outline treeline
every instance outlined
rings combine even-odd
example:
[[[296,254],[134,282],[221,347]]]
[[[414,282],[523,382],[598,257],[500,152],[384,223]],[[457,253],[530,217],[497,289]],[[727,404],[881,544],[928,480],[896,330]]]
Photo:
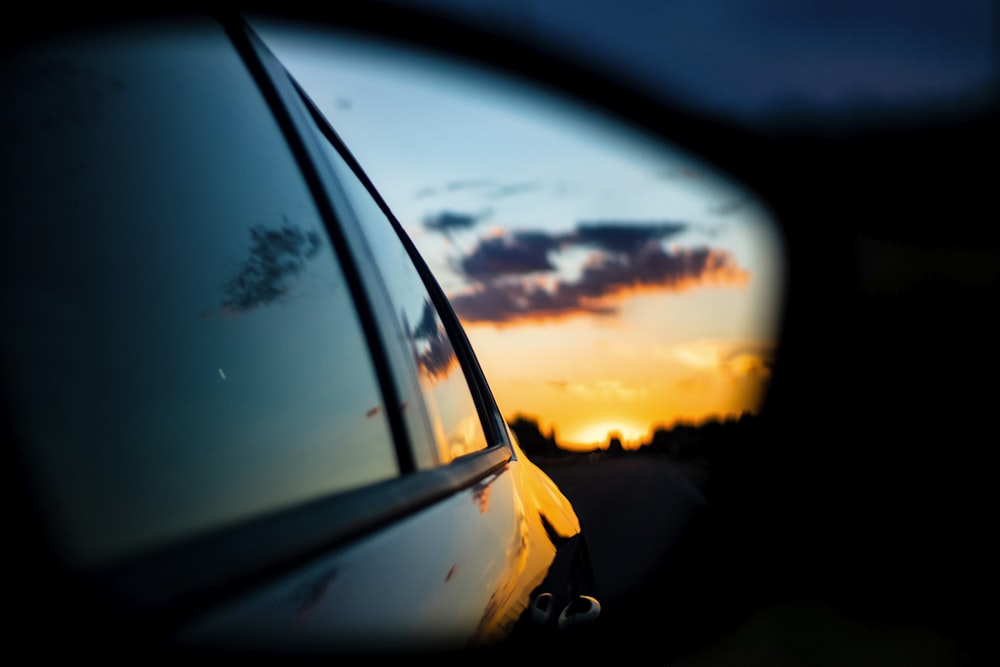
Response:
[[[528,457],[543,468],[577,462],[587,465],[598,465],[602,462],[621,457],[664,457],[677,465],[677,470],[697,485],[710,503],[717,508],[725,506],[738,508],[745,499],[761,492],[757,486],[761,470],[776,472],[771,468],[789,465],[767,455],[773,448],[773,435],[764,416],[747,412],[739,416],[725,419],[709,419],[700,423],[680,423],[668,428],[655,428],[648,441],[635,448],[625,449],[620,440],[611,434],[602,448],[585,452],[569,450],[559,445],[554,432],[543,434],[536,419],[518,415],[509,425]]]
[[[528,457],[543,466],[576,460],[598,461],[610,458],[632,456],[664,456],[677,463],[704,487],[717,487],[719,482],[731,483],[751,468],[760,450],[758,445],[766,443],[768,437],[764,430],[763,417],[745,411],[741,416],[722,419],[709,419],[699,423],[679,423],[669,428],[665,427],[654,429],[648,441],[635,448],[626,449],[618,438],[611,434],[602,448],[585,452],[566,449],[558,444],[555,433],[543,434],[536,419],[519,415],[508,423]]]
[[[546,435],[542,432],[537,419],[519,414],[509,424],[523,450],[531,457],[554,458],[590,455],[595,452],[610,456],[630,455],[637,453],[661,454],[679,461],[691,461],[708,458],[714,458],[729,448],[734,442],[747,440],[755,436],[760,419],[752,413],[744,412],[741,416],[722,419],[712,418],[699,423],[679,423],[669,428],[663,427],[655,429],[648,441],[633,449],[625,449],[620,439],[609,432],[607,440],[602,447],[592,452],[580,452],[567,449],[559,444],[553,431]]]

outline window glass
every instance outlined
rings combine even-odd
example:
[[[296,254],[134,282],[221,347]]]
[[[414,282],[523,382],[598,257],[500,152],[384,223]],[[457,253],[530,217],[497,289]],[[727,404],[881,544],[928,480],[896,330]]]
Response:
[[[487,442],[469,385],[441,319],[419,274],[392,225],[377,203],[340,154],[328,142],[323,141],[332,157],[335,169],[374,256],[375,262],[388,290],[405,344],[411,350],[410,359],[415,367],[423,399],[430,413],[436,449],[436,461],[421,455],[418,443],[417,466],[422,467],[448,462],[458,457],[486,447]]]
[[[265,102],[219,25],[199,24],[111,34],[92,39],[37,45],[4,62],[4,98],[0,257],[0,362],[43,501],[72,556],[84,563],[101,561],[397,475],[398,466],[368,348],[350,294],[304,180]]]

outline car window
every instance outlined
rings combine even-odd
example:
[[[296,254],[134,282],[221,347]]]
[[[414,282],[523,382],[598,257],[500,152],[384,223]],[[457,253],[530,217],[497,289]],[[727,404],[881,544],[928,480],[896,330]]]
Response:
[[[416,466],[424,469],[452,461],[456,458],[484,448],[488,445],[481,420],[464,371],[432,297],[393,225],[380,206],[340,153],[322,136],[321,141],[332,161],[334,169],[365,237],[388,293],[398,325],[404,339],[401,343],[410,350],[410,360],[415,368],[422,398],[430,417],[435,450],[429,452],[422,439],[414,437]],[[419,425],[411,418],[409,426],[412,433],[419,433]]]
[[[0,250],[0,362],[41,504],[73,561],[98,563],[397,475],[399,469],[371,356],[349,290],[313,200],[269,108],[220,26],[209,23],[144,30],[131,26],[119,33],[27,47],[3,63],[4,110]]]

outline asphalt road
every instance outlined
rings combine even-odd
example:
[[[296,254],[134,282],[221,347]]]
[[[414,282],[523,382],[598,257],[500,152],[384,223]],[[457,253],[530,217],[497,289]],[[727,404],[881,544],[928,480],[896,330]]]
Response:
[[[740,529],[747,515],[735,510],[740,500],[729,498],[723,513],[709,503],[684,468],[658,456],[630,455],[614,458],[539,463],[575,505],[587,538],[603,609],[601,617],[594,625],[566,632],[553,641],[536,647],[537,657],[565,664],[577,658],[588,664],[598,655],[640,663],[677,665],[681,667],[833,665],[983,665],[941,634],[919,624],[872,619],[840,608],[826,600],[796,595],[794,587],[775,586],[778,569],[764,565],[776,555],[767,546],[768,537]]]
[[[725,569],[718,571],[719,557],[728,550],[719,544],[708,502],[694,478],[676,463],[659,456],[629,455],[617,457],[599,457],[537,462],[573,502],[585,532],[603,611],[597,624],[572,631],[548,648],[561,657],[577,652],[583,659],[610,646],[626,647],[631,651],[652,652],[661,659],[671,661],[693,654],[730,630],[738,617],[738,607],[721,598],[727,579]]]
[[[624,456],[616,458],[544,464],[544,469],[574,504],[586,535],[596,579],[599,583],[602,605],[613,612],[638,588],[656,574],[680,547],[692,522],[708,506],[698,487],[673,463],[663,458],[640,456]]]

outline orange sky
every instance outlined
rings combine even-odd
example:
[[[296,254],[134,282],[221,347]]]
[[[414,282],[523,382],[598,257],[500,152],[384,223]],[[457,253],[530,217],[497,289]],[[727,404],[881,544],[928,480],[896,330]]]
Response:
[[[647,440],[654,426],[669,426],[678,420],[689,422],[756,411],[770,375],[769,365],[774,341],[720,337],[686,339],[681,330],[676,337],[668,333],[671,311],[683,312],[684,308],[725,308],[727,302],[747,301],[747,290],[732,287],[715,294],[688,294],[648,295],[633,300],[620,316],[576,316],[557,321],[533,322],[501,326],[467,323],[465,327],[504,414],[509,420],[519,414],[537,419],[544,433],[554,428],[561,446],[588,448],[607,444],[609,432],[617,431],[626,446]]]

